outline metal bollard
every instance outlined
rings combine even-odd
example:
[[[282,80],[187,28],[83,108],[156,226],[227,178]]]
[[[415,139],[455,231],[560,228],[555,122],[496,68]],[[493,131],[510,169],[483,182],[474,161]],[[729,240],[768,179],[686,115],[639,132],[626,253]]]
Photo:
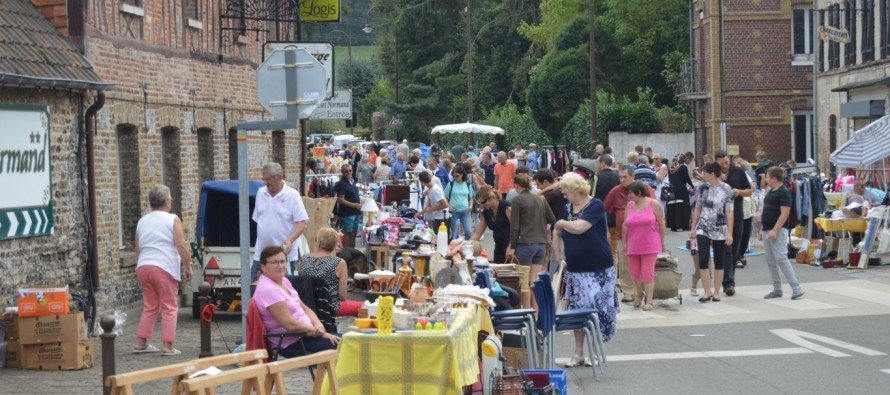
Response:
[[[210,322],[205,321],[202,316],[200,323],[200,334],[201,350],[198,358],[210,357],[214,355],[211,350],[210,327]],[[209,295],[211,288],[208,282],[203,282],[199,287],[200,297],[199,295],[198,300],[200,311],[203,315],[204,308],[210,303],[210,297]]]
[[[108,314],[101,318],[100,323],[103,332],[100,336],[102,344],[102,357],[103,371],[102,382],[104,395],[110,395],[111,389],[106,383],[107,378],[115,374],[116,369],[115,364],[115,340],[117,335],[112,332],[115,325],[115,320],[114,315]]]

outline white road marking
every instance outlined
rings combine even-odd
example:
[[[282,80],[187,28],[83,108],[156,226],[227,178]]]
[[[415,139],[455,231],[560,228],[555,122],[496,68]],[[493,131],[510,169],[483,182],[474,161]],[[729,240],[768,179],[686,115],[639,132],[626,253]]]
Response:
[[[813,300],[807,299],[790,300],[790,297],[785,299],[773,299],[765,300],[765,302],[779,306],[799,311],[811,311],[818,310],[839,309],[842,307],[834,305]]]
[[[819,353],[833,357],[850,357],[851,355],[823,346],[816,344],[805,339],[806,338],[858,353],[868,356],[879,356],[888,355],[882,352],[823,336],[788,328],[771,330],[770,332],[800,347],[764,349],[679,352],[618,355],[608,356],[608,361],[636,361],[690,359],[765,356],[795,355]],[[560,364],[567,362],[568,358],[559,358],[555,361]],[[890,374],[890,368],[881,371]]]
[[[817,288],[818,290],[842,296],[853,298],[872,303],[883,304],[881,305],[890,306],[890,294],[882,292],[850,286],[837,286],[835,287],[825,287]]]
[[[787,355],[810,354],[815,353],[807,348],[793,348],[764,349],[754,350],[737,350],[715,351],[688,352],[668,353],[638,354],[608,356],[608,362],[619,361],[633,361],[656,360],[688,359],[707,358],[718,358],[735,357],[758,356]]]
[[[816,344],[804,339],[807,338],[851,351],[860,353],[869,356],[882,356],[887,354],[882,352],[859,346],[836,339],[788,328],[782,329],[771,330],[772,333],[792,343],[808,349],[817,352],[834,357],[850,357],[851,355],[826,347]]]
[[[722,302],[711,302],[701,303],[696,300],[695,303],[691,303],[687,306],[690,310],[709,316],[722,316],[753,313],[752,311],[736,307],[729,303],[725,303],[726,298],[721,298]]]
[[[881,372],[885,373],[890,374],[890,369],[885,369],[881,370]]]

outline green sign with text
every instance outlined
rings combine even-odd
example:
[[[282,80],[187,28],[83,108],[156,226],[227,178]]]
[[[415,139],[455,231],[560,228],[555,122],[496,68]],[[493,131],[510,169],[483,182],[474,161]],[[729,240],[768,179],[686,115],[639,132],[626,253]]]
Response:
[[[0,184],[5,190],[0,196],[0,239],[8,239],[52,234],[54,226],[52,197],[50,127],[50,117],[49,108],[45,106],[26,106],[0,105],[0,123],[3,127],[0,140]]]

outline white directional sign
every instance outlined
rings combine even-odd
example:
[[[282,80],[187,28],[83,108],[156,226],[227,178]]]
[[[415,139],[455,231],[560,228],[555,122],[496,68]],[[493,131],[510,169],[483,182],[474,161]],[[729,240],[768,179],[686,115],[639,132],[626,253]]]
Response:
[[[288,120],[288,107],[296,106],[300,119],[308,118],[317,107],[325,99],[325,69],[307,50],[297,49],[291,50],[276,50],[261,64],[256,73],[257,89],[257,101],[278,120]],[[295,54],[295,60],[289,64],[286,60],[288,52]],[[295,96],[288,100],[288,91],[297,91]],[[287,74],[296,70],[296,76]]]
[[[52,194],[51,164],[52,150],[50,137],[50,119],[49,108],[45,106],[0,106],[0,125],[4,125],[0,133],[0,183],[4,188],[4,192],[0,194],[0,240],[7,239],[52,234],[54,226]]]
[[[309,119],[318,119],[322,120],[335,119],[351,119],[352,115],[352,106],[351,91],[347,90],[337,90],[331,98],[321,103],[311,115]]]

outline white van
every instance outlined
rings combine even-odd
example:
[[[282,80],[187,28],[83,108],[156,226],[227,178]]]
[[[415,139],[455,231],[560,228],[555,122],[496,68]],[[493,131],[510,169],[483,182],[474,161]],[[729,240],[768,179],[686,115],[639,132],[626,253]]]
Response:
[[[333,138],[332,143],[335,149],[340,149],[343,145],[357,139],[353,135],[349,134],[342,134],[340,135],[335,135]]]

